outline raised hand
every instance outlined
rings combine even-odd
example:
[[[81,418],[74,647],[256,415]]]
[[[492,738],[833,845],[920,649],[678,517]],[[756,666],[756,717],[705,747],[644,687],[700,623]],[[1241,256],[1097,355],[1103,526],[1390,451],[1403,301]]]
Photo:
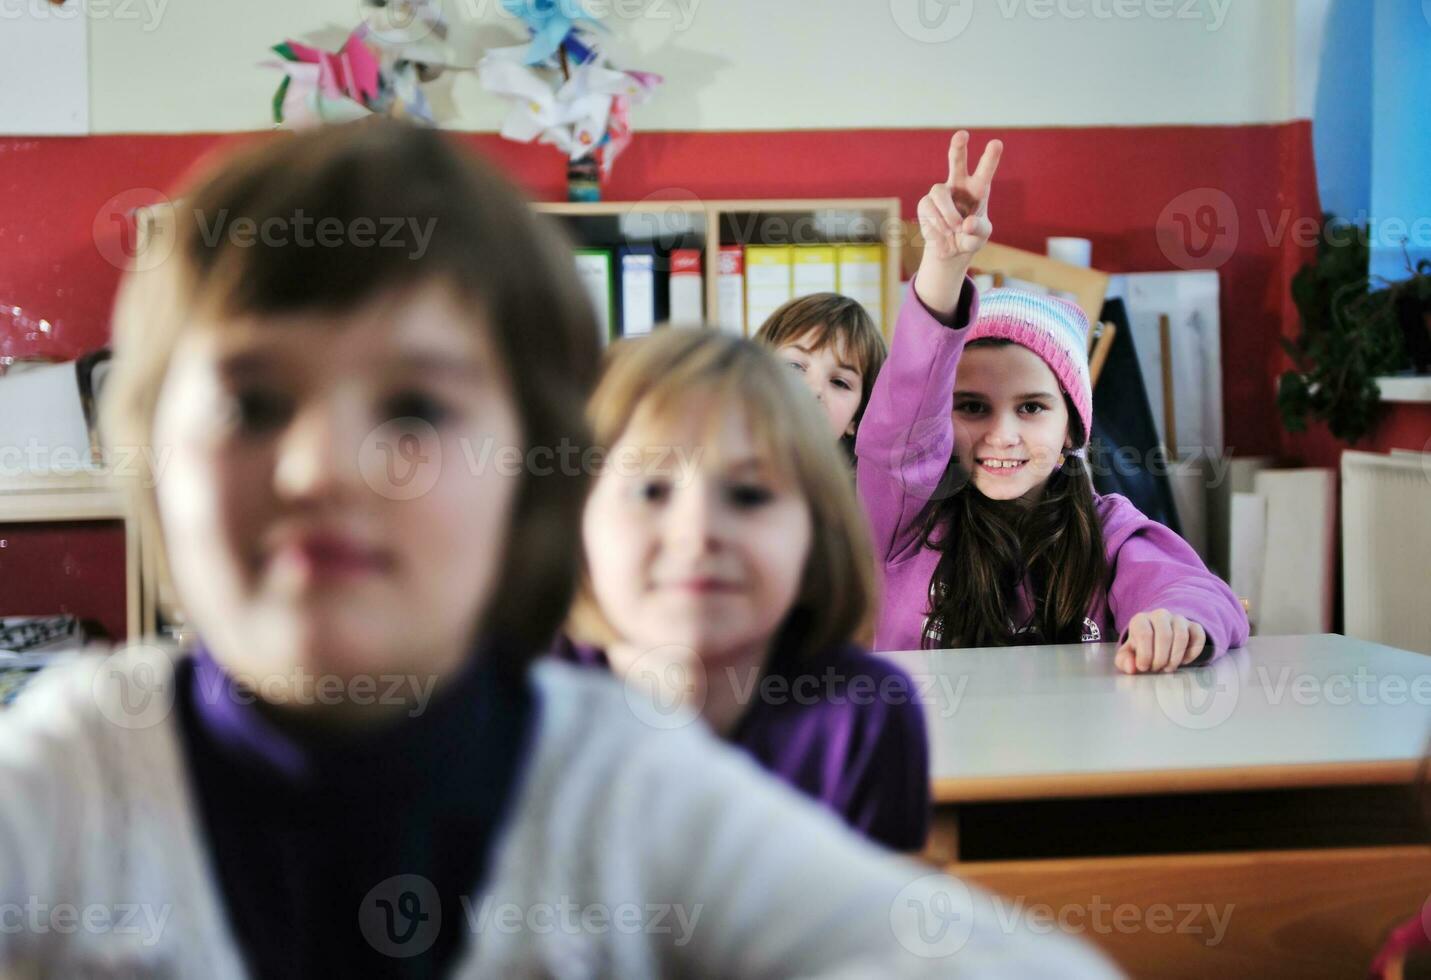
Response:
[[[994,139],[987,145],[973,174],[968,173],[969,132],[960,129],[951,139],[948,154],[948,175],[945,182],[934,185],[918,205],[918,215],[927,255],[932,251],[936,259],[947,262],[961,257],[971,257],[991,238],[993,227],[988,218],[988,206],[992,183],[1003,152],[1003,142]]]

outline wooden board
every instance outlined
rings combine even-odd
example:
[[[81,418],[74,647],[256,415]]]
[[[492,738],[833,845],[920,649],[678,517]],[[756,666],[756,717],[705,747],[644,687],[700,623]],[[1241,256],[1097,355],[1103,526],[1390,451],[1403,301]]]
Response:
[[[1004,912],[1031,921],[1036,906],[1048,906],[1051,915],[1103,949],[1132,977],[1185,978],[1296,977],[1309,980],[1363,976],[1389,928],[1417,913],[1431,889],[1431,847],[1396,847],[1048,861],[953,864],[948,870],[1005,896]],[[1222,921],[1223,931],[1217,935],[1215,921]]]

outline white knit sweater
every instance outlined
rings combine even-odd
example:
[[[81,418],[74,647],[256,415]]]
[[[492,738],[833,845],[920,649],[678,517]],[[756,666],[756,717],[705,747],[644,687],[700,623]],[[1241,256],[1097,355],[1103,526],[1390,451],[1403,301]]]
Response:
[[[829,814],[776,782],[697,726],[660,732],[640,721],[618,682],[603,673],[544,662],[533,669],[540,718],[518,797],[494,848],[487,882],[465,907],[440,911],[466,920],[470,939],[454,970],[455,977],[709,977],[876,976],[1103,977],[1112,972],[1088,947],[1002,921],[985,894],[865,844]],[[210,866],[178,736],[171,655],[153,650],[82,659],[47,671],[0,720],[0,969],[6,976],[236,978],[246,975]]]

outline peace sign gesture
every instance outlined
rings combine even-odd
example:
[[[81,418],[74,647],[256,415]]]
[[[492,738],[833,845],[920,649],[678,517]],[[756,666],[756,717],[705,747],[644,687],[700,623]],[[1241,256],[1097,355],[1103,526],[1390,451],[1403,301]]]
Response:
[[[934,185],[918,205],[918,216],[928,255],[930,250],[943,262],[962,256],[972,256],[987,242],[993,231],[987,216],[992,181],[1002,155],[1003,143],[993,139],[984,150],[976,170],[972,175],[968,171],[969,132],[960,129],[951,139],[948,154],[948,176],[946,182]]]
[[[940,315],[950,314],[955,309],[964,286],[964,279],[973,257],[992,236],[993,227],[987,216],[992,181],[1002,155],[1003,143],[992,139],[984,150],[975,172],[971,175],[968,171],[969,132],[960,129],[951,138],[948,155],[948,177],[944,183],[935,184],[919,203],[917,212],[925,247],[916,282],[916,292],[927,307]]]

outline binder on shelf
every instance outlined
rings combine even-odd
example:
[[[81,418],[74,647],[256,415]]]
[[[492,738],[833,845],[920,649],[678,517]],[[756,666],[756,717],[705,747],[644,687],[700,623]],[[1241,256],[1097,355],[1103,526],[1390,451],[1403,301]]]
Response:
[[[861,303],[869,314],[878,329],[885,330],[885,315],[884,306],[886,293],[884,279],[885,254],[883,244],[840,245],[837,250],[838,270],[838,292]]]
[[[745,316],[745,291],[744,248],[740,245],[729,245],[720,247],[718,259],[717,323],[720,328],[743,337],[746,333]]]
[[[613,336],[613,325],[616,320],[612,254],[608,249],[580,248],[575,250],[575,258],[578,276],[591,299],[596,311],[601,340],[605,345]]]
[[[750,245],[745,248],[746,305],[746,328],[748,333],[754,333],[781,306],[793,297],[793,247]]]
[[[699,249],[676,249],[670,255],[669,307],[668,319],[674,324],[693,325],[705,323],[704,306],[704,279],[702,274],[701,253]]]
[[[793,296],[800,297],[820,293],[838,292],[837,256],[836,247],[824,245],[803,245],[796,247],[793,253]]]
[[[621,269],[621,337],[629,337],[646,335],[652,332],[658,319],[656,275],[656,254],[654,248],[647,246],[630,246],[620,249]]]

